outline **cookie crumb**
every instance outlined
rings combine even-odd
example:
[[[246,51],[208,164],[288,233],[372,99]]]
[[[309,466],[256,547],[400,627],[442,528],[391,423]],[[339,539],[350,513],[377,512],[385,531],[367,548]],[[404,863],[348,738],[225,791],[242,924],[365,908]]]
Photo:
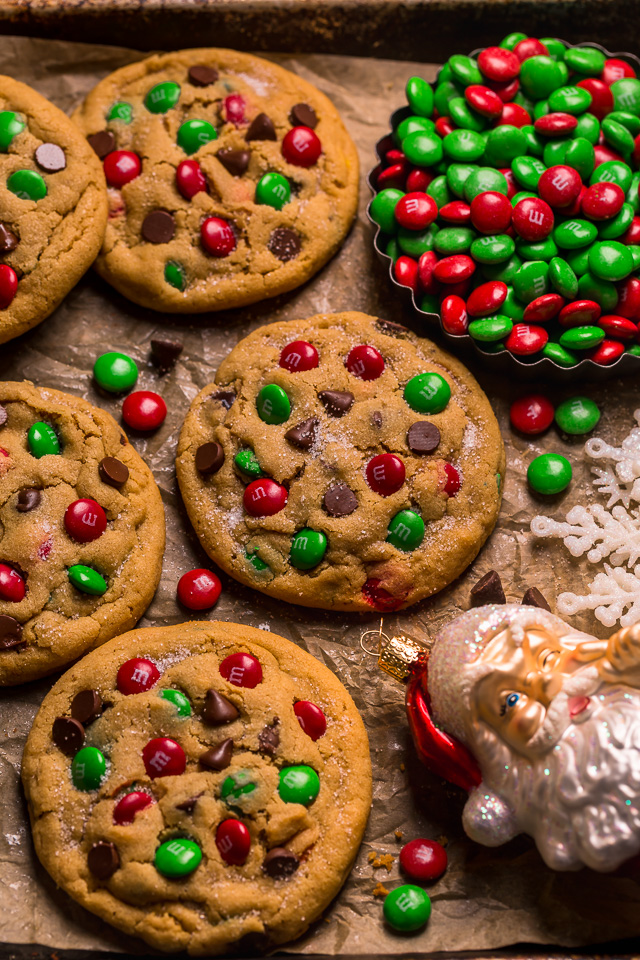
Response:
[[[395,837],[398,841],[402,840],[403,836],[404,835],[402,830],[398,829],[397,828],[394,832]]]
[[[383,854],[369,853],[369,862],[376,868],[385,867],[389,873],[390,872],[393,864],[394,858],[392,854]]]
[[[441,846],[446,848],[448,844],[448,838],[444,835],[440,835],[442,836],[437,837],[437,841]]]
[[[373,897],[385,897],[389,894],[389,890],[379,881],[373,891]]]

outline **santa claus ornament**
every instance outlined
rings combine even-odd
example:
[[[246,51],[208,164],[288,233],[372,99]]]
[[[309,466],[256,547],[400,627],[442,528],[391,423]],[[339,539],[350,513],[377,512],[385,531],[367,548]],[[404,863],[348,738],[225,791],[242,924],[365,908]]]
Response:
[[[470,610],[453,621],[437,636],[429,653],[414,658],[407,693],[407,712],[412,735],[420,757],[431,770],[470,792],[463,813],[463,827],[471,839],[487,846],[499,846],[521,833],[531,835],[549,868],[571,871],[586,866],[598,871],[610,871],[640,852],[640,625],[621,630],[605,641],[578,631],[543,608],[493,603]]]

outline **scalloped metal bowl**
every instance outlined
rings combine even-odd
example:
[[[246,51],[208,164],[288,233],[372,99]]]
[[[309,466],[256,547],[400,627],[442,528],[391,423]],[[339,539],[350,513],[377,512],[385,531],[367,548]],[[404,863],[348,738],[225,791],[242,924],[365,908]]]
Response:
[[[640,373],[640,357],[624,353],[614,363],[605,366],[597,364],[586,357],[571,368],[561,367],[549,358],[521,359],[505,350],[498,353],[491,353],[482,349],[481,345],[467,334],[459,336],[452,335],[444,329],[440,315],[421,310],[411,289],[398,283],[393,273],[393,260],[381,249],[379,242],[382,232],[379,226],[372,220],[370,212],[371,202],[367,205],[367,215],[375,230],[374,248],[381,262],[386,265],[391,282],[403,299],[410,302],[416,315],[433,327],[437,326],[443,338],[453,353],[475,353],[486,369],[508,375],[517,374],[520,379],[545,379],[565,383],[581,380],[597,382],[620,376]],[[367,181],[373,197],[377,194],[376,185],[385,153],[395,145],[390,132],[376,143],[378,162],[368,173]],[[590,47],[602,51],[606,56],[621,59],[630,63],[640,76],[640,57],[630,53],[612,53],[598,43],[586,42],[578,44],[565,43],[567,47]],[[395,110],[390,117],[391,131],[406,117],[411,115],[411,108],[407,105]],[[469,55],[474,57],[480,52],[480,47]]]

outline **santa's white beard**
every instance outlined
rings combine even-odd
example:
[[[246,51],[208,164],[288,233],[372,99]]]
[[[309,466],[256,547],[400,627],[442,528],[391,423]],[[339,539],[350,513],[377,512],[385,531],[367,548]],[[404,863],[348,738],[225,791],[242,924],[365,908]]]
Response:
[[[532,762],[515,755],[487,730],[479,737],[481,749],[478,755],[484,778],[479,792],[487,787],[506,803],[504,810],[499,805],[492,811],[493,827],[472,798],[465,814],[465,825],[470,834],[485,843],[499,843],[520,831],[533,837],[545,862],[556,870],[578,869],[582,864],[599,871],[610,871],[640,851],[640,695],[630,688],[604,685],[592,696],[588,710],[571,720],[568,715],[566,686],[545,725],[547,737],[555,745]],[[543,736],[538,736],[539,747],[543,748]]]

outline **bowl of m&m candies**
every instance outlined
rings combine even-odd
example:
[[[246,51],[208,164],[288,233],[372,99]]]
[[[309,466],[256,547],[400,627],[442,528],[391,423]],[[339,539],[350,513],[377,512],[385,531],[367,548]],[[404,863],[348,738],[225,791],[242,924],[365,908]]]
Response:
[[[414,76],[406,84],[407,104],[392,113],[392,132],[377,143],[379,163],[368,175],[373,195],[367,212],[376,229],[374,246],[399,291],[410,297],[417,314],[439,327],[452,349],[473,348],[486,364],[497,371],[564,380],[599,379],[640,370],[640,60],[631,54],[611,54],[596,44],[570,45],[556,38],[537,39],[513,32],[498,45],[448,58],[433,84]]]

